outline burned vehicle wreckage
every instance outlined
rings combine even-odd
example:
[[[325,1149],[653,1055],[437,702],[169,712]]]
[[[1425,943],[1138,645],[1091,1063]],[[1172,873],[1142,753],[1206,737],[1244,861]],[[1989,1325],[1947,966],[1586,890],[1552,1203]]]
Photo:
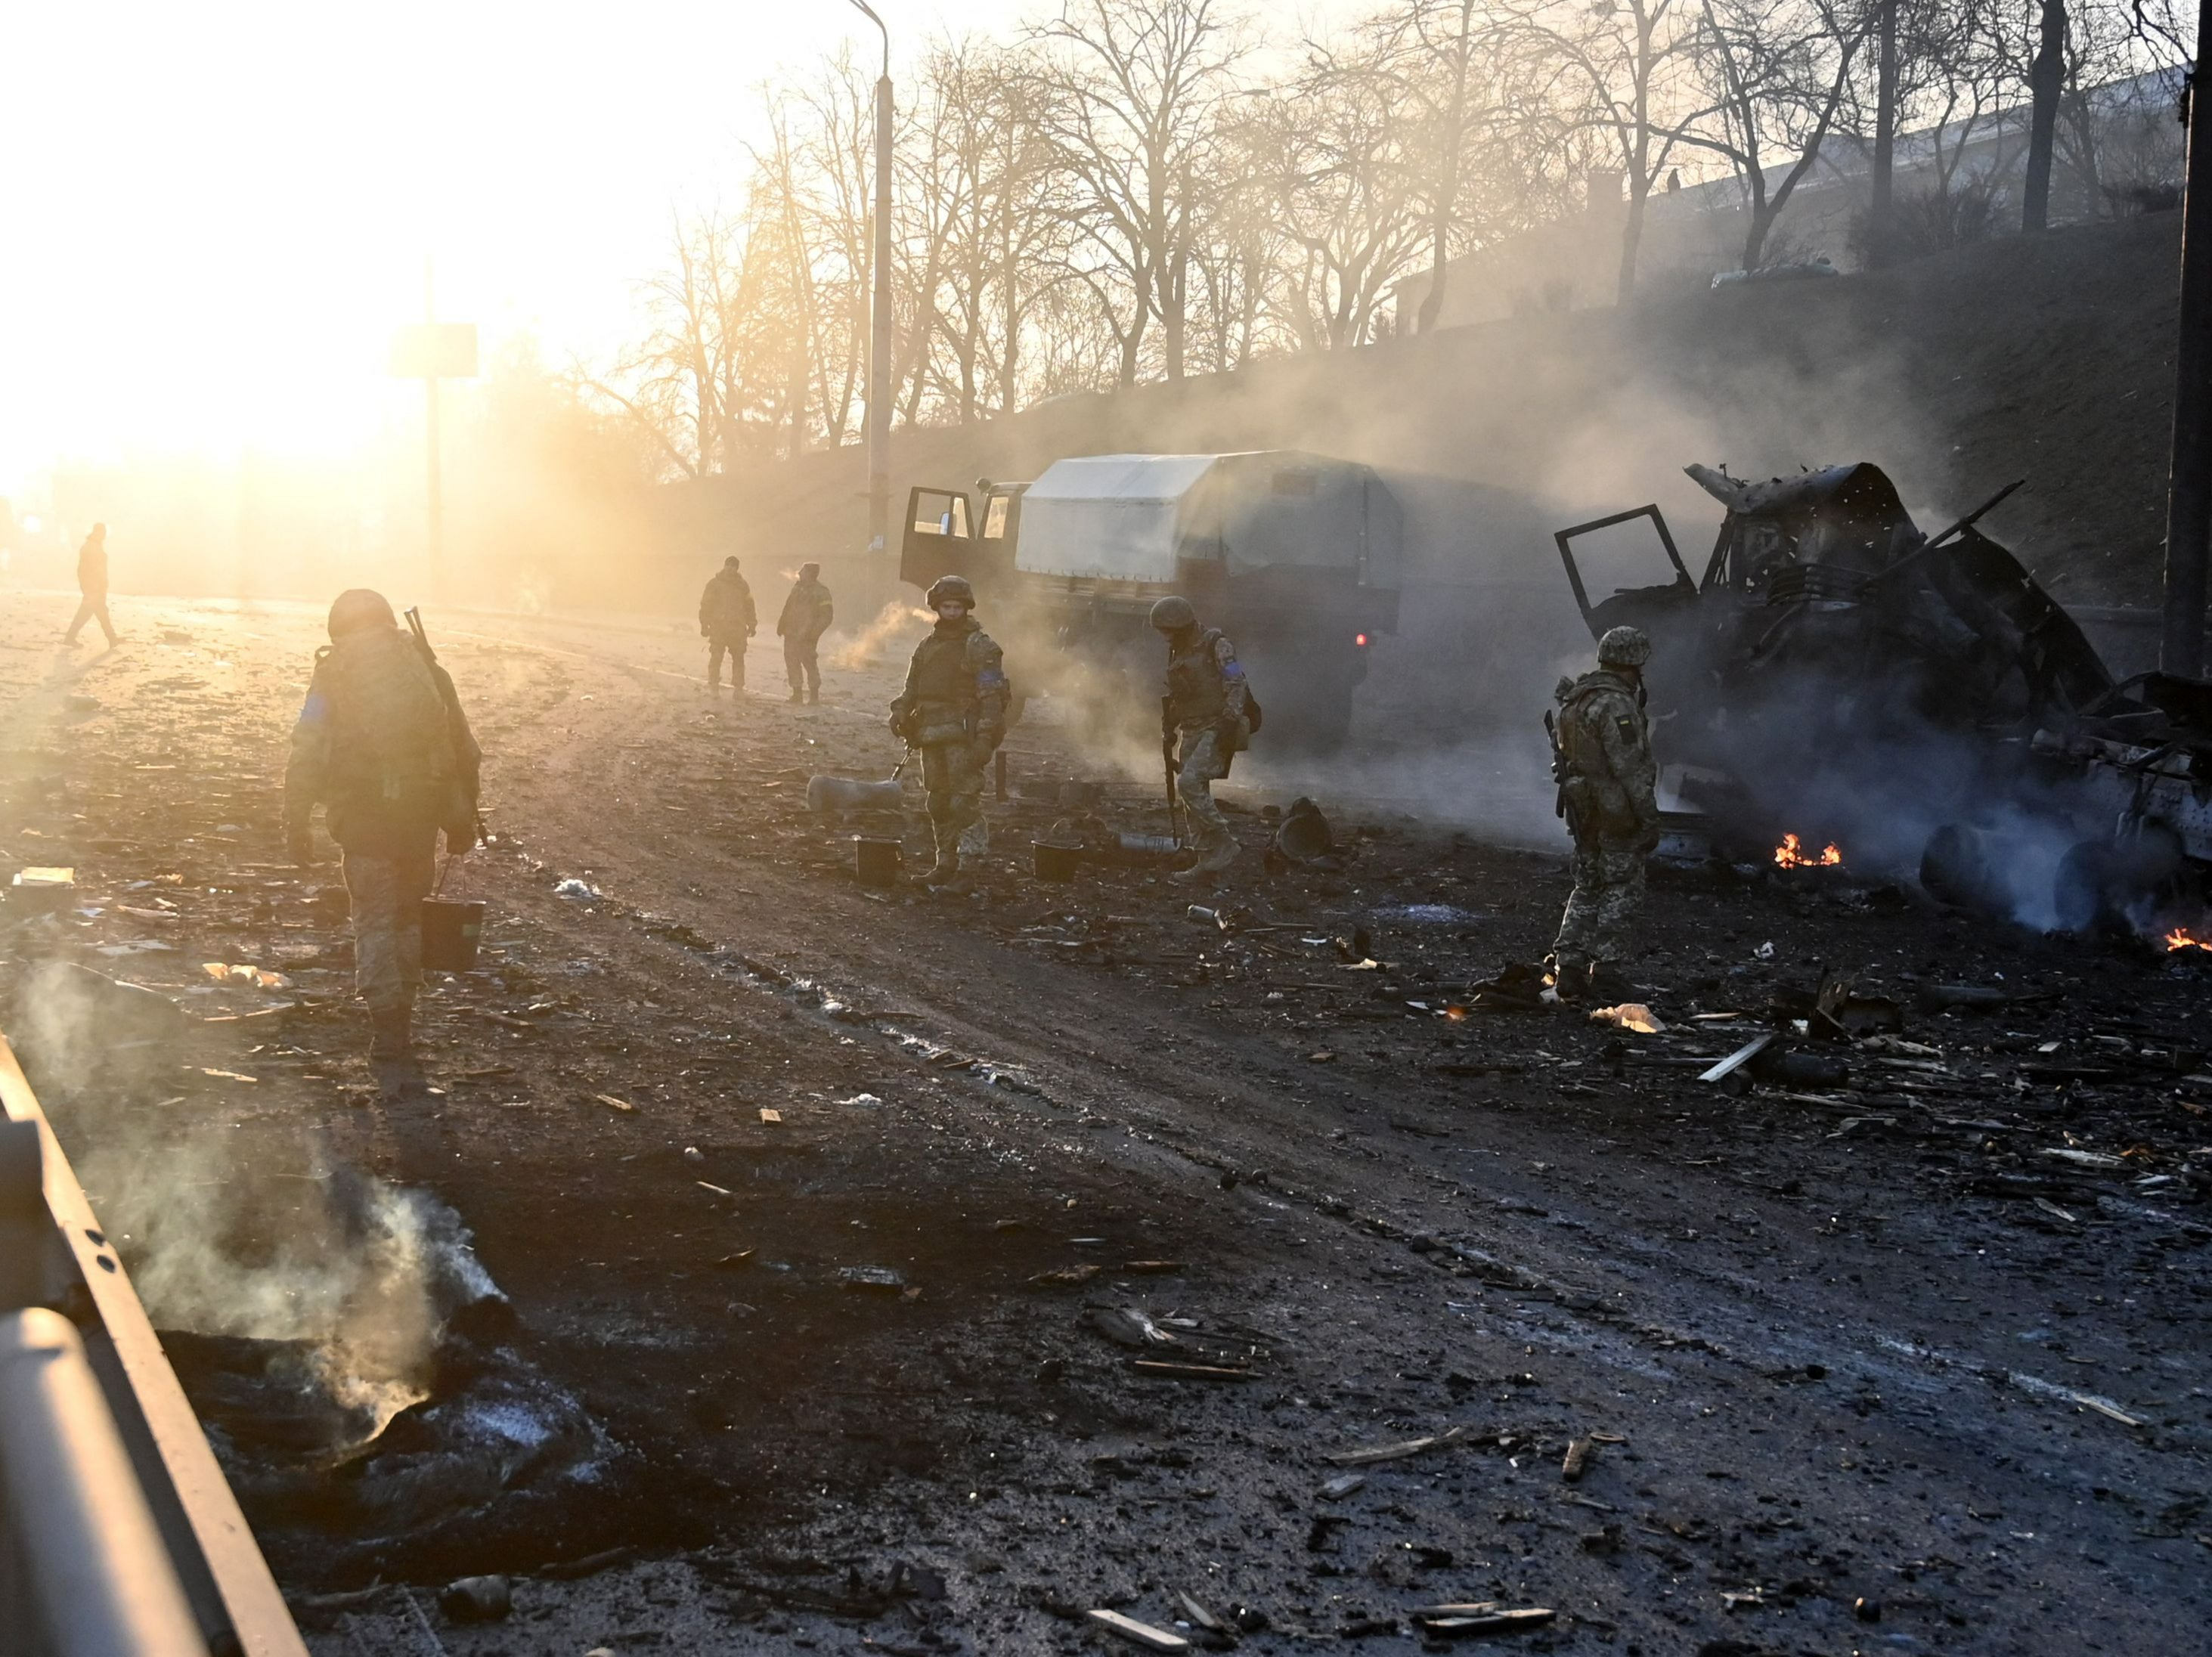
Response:
[[[1594,637],[1621,623],[1644,628],[1656,645],[1647,678],[1676,852],[1790,863],[1798,846],[1848,848],[1828,855],[1865,871],[1916,871],[1931,895],[1963,907],[2067,931],[2119,925],[2183,945],[2196,941],[2212,864],[2212,684],[2156,672],[2116,681],[2080,627],[2009,552],[1976,526],[2016,483],[1934,536],[1919,531],[1882,470],[1864,462],[1754,483],[1695,464],[1686,473],[1727,509],[1703,574],[1693,578],[1656,504],[1561,529],[1555,537],[1577,605]],[[1577,542],[1649,520],[1672,578],[1591,600]]]

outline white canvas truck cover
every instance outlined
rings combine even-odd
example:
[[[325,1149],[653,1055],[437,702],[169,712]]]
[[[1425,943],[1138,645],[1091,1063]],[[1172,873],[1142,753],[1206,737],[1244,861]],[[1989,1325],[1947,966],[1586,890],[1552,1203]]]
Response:
[[[1028,573],[1145,582],[1172,582],[1176,576],[1180,513],[1184,499],[1219,458],[1214,455],[1110,455],[1063,458],[1048,467],[1024,495],[1016,568]]]

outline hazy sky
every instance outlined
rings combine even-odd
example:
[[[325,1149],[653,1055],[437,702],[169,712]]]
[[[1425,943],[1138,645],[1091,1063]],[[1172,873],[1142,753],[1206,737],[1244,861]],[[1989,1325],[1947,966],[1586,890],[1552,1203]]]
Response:
[[[390,331],[421,315],[424,254],[434,254],[442,316],[539,333],[556,355],[610,349],[633,325],[633,282],[659,262],[672,203],[698,205],[732,188],[763,79],[855,41],[872,62],[878,36],[846,0],[635,0],[596,7],[484,0],[312,5],[243,0],[92,4],[30,0],[0,9],[0,494],[17,491],[58,456],[104,462],[151,450],[329,453],[348,450],[394,413],[419,406],[420,389],[384,377]],[[1026,8],[1018,0],[880,0],[898,46],[947,27],[1000,31]]]

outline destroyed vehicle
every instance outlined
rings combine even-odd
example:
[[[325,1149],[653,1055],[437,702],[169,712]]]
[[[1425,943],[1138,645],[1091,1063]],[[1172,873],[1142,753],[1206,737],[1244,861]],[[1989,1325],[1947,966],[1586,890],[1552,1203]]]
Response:
[[[2117,683],[2077,624],[1978,522],[2019,485],[2014,483],[1936,535],[1922,533],[1882,470],[1864,462],[1753,483],[1701,465],[1685,470],[1726,512],[1702,574],[1693,578],[1656,504],[1567,527],[1554,535],[1576,601],[1594,638],[1617,624],[1643,627],[1655,642],[1646,680],[1665,783],[1720,856],[1790,863],[1776,845],[1840,846],[1838,860],[1875,872],[1915,870],[1939,898],[2040,924],[2078,930],[2118,914],[2187,901],[2212,853],[2212,687],[2156,673]],[[1648,520],[1666,579],[1591,598],[1578,542]]]
[[[1158,598],[1180,593],[1235,643],[1266,708],[1268,748],[1328,748],[1343,741],[1374,639],[1396,629],[1403,525],[1401,505],[1371,467],[1302,452],[1284,450],[1222,454],[1084,456],[1056,461],[1031,483],[978,482],[975,496],[949,488],[914,488],[902,539],[901,579],[918,588],[953,573],[969,578],[1019,675],[1072,700],[1143,711],[1157,707],[1159,646],[1147,618]],[[1039,640],[1052,646],[1048,661],[1023,648]]]

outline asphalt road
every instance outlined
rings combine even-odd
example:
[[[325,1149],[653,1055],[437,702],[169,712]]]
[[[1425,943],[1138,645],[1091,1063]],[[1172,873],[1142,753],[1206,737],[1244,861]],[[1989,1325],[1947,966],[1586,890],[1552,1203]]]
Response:
[[[2199,1648],[2206,1604],[2205,1102],[2195,1060],[2207,981],[2187,962],[1972,928],[1869,877],[1674,883],[1656,888],[1641,976],[1663,1033],[1633,1035],[1562,1012],[1463,1012],[1468,980],[1541,953],[1564,893],[1563,861],[1377,812],[1370,793],[1317,796],[1354,852],[1341,871],[1263,873],[1255,855],[1194,921],[1191,894],[1134,867],[1040,887],[1026,844],[1060,808],[1018,797],[1024,780],[1099,778],[1116,826],[1158,828],[1140,783],[1067,751],[1060,731],[1018,731],[980,889],[958,900],[853,884],[849,835],[805,812],[807,774],[887,775],[889,665],[833,672],[822,708],[705,697],[684,632],[471,615],[435,629],[484,743],[495,842],[455,869],[449,888],[491,906],[484,970],[442,983],[424,1005],[439,1097],[393,1109],[368,1101],[329,871],[281,867],[274,785],[317,623],[310,610],[120,601],[121,652],[50,653],[66,602],[13,601],[1,629],[10,852],[76,866],[88,909],[9,934],[10,992],[59,956],[164,987],[201,1012],[291,1004],[278,1023],[207,1027],[192,1084],[149,1078],[137,1118],[235,1172],[236,1199],[208,1222],[244,1282],[298,1222],[259,1174],[351,1169],[448,1206],[517,1318],[471,1359],[561,1402],[569,1448],[451,1485],[459,1364],[342,1476],[228,1444],[281,1578],[307,1598],[404,1581],[307,1609],[319,1651],[872,1648],[1039,1652],[1097,1643],[1092,1607],[1173,1628],[1179,1592],[1267,1620],[1249,1649],[1407,1638],[1416,1605],[1486,1600],[1558,1613],[1512,1641],[1557,1650],[2063,1652]],[[1732,1092],[1693,1079],[1826,966],[1906,1006],[1903,1031],[1850,1047],[1847,1077]],[[463,1626],[434,1607],[439,1584],[483,1569],[515,1574],[514,1617]],[[1990,1012],[1922,1011],[1930,986],[1966,980],[2023,997]],[[298,963],[284,992],[208,983],[213,960]],[[1425,1437],[1445,1442],[1352,1469],[1330,1457]],[[167,873],[171,920],[123,913]],[[155,1312],[169,1272],[124,1253]],[[141,934],[171,948],[102,957]]]

